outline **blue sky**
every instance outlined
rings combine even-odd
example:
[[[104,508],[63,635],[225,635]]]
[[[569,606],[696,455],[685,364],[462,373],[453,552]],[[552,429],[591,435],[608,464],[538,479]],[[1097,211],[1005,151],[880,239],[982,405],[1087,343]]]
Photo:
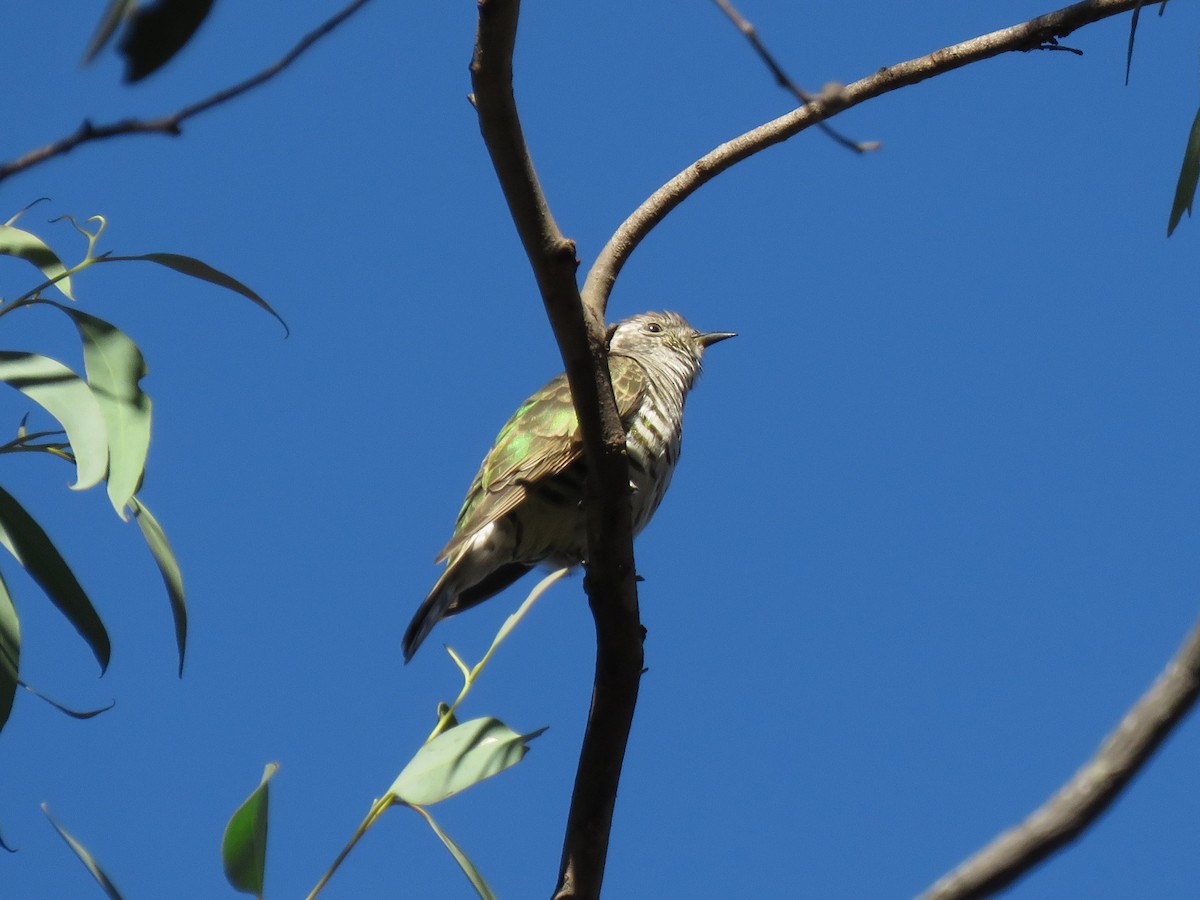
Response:
[[[607,897],[910,897],[1049,795],[1093,750],[1160,670],[1196,616],[1200,571],[1198,221],[1163,237],[1180,158],[1200,94],[1196,56],[1200,11],[1182,2],[1142,19],[1131,85],[1122,86],[1127,18],[1091,26],[1065,41],[1086,52],[1012,54],[900,91],[840,116],[837,127],[884,150],[859,159],[812,131],[746,162],[691,197],[638,249],[616,285],[610,316],[672,307],[703,329],[741,333],[712,351],[688,410],[684,455],[667,500],[637,545],[648,666],[617,807]],[[177,680],[168,605],[137,530],[116,520],[102,493],[68,494],[61,463],[7,455],[3,483],[39,516],[92,594],[114,637],[114,662],[100,681],[86,648],[32,585],[5,566],[24,620],[24,677],[64,703],[116,709],[79,723],[24,695],[0,740],[2,835],[21,852],[0,859],[5,897],[100,897],[37,810],[41,801],[97,855],[127,897],[227,897],[217,850],[225,819],[275,760],[268,897],[303,896],[430,729],[435,704],[458,690],[442,641],[475,659],[522,594],[517,590],[441,627],[407,668],[398,645],[480,458],[514,406],[561,367],[536,292],[466,100],[475,4],[373,4],[275,82],[188,125],[182,138],[140,137],[87,147],[3,184],[3,219],[40,195],[52,197],[22,220],[62,248],[77,238],[50,215],[107,216],[106,249],[192,253],[255,287],[287,318],[293,336],[240,298],[147,266],[101,267],[76,285],[83,308],[123,326],[146,352],[157,419],[144,495],[166,527],[184,567],[193,620],[185,678]],[[533,155],[559,222],[587,265],[615,227],[652,190],[710,148],[790,108],[750,50],[713,5],[526,4],[517,48],[517,93]],[[522,732],[549,726],[522,765],[435,810],[503,897],[545,896],[551,890],[592,676],[592,625],[577,576],[550,593],[495,660],[465,712],[496,715]],[[1,14],[8,68],[3,159],[95,121],[167,112],[272,62],[333,7],[298,1],[281,17],[265,4],[221,3],[192,46],[159,76],[127,89],[112,52],[84,71],[76,66],[99,12],[18,3]],[[1009,892],[1015,898],[1194,896],[1200,878],[1200,725],[1187,722],[1095,830]],[[742,4],[796,80],[815,90],[1049,10],[1032,2],[943,3]],[[323,897],[472,896],[456,868],[417,816],[395,810],[361,843]],[[4,346],[79,359],[66,323],[37,312],[5,318]],[[5,296],[30,286],[12,262],[1,267]],[[12,393],[0,413],[13,429],[29,404]]]

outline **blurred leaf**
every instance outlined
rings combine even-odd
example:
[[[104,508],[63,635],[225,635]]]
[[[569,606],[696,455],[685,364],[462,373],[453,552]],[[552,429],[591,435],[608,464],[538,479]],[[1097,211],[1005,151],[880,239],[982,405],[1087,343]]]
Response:
[[[1198,110],[1189,135],[1168,226],[1168,238],[1172,234],[1182,217],[1185,210],[1190,217],[1200,175],[1200,110]]]
[[[145,361],[137,345],[122,331],[105,321],[61,304],[53,304],[73,319],[82,339],[86,374],[106,427],[108,451],[107,493],[120,518],[127,520],[125,508],[140,486],[150,441],[152,403],[138,384],[147,373]]]
[[[50,814],[47,804],[43,803],[41,809],[54,828],[85,866],[111,900],[122,900],[121,895],[106,874],[102,871],[89,851],[57,823]]]
[[[26,691],[69,717],[81,720],[90,719],[110,710],[115,707],[115,699],[106,706],[90,710],[77,710],[70,708],[40,692],[21,680],[18,685]]]
[[[39,268],[47,280],[55,282],[55,286],[69,299],[74,300],[71,291],[71,285],[67,270],[58,257],[49,246],[34,234],[8,224],[0,225],[0,255],[8,255],[28,261]]]
[[[147,507],[136,496],[129,500],[137,523],[161,573],[170,601],[175,628],[179,659],[179,674],[182,678],[187,634],[187,609],[181,570],[163,529]]]
[[[102,17],[85,51],[81,65],[88,65],[112,37],[122,20],[129,16],[134,8],[136,0],[111,0]]]
[[[0,848],[1,848],[8,852],[13,853],[17,852],[16,849],[8,845],[1,835],[0,838]]]
[[[477,868],[462,850],[436,822],[428,811],[414,805],[412,808],[422,815],[431,828],[443,843],[454,858],[480,897],[484,900],[496,900],[496,896]]]
[[[50,197],[44,196],[36,199],[30,202],[24,207],[12,216],[5,224],[12,226],[30,209],[40,203],[50,201]]]
[[[517,734],[495,718],[482,717],[458,725],[445,731],[421,747],[391,786],[388,792],[399,800],[412,805],[427,806],[441,801],[514,765],[522,759],[528,750],[527,742],[543,733],[545,728],[524,736]]]
[[[7,548],[45,592],[49,598],[71,623],[91,648],[99,663],[102,672],[107,668],[111,653],[110,641],[105,628],[96,611],[72,572],[40,526],[9,493],[0,488],[0,543]]]
[[[97,258],[96,262],[133,261],[150,261],[190,276],[225,288],[246,297],[278,320],[285,329],[285,334],[290,334],[290,330],[282,318],[263,298],[250,288],[239,281],[199,260],[188,256],[170,253],[150,253],[130,256],[112,256]]]
[[[160,68],[185,46],[211,10],[213,0],[158,0],[158,2],[140,9],[133,14],[119,49],[126,58],[126,82],[137,82]]]
[[[237,891],[262,897],[268,824],[268,783],[280,766],[271,762],[265,768],[260,784],[235,812],[227,825],[222,842],[222,856],[226,878]]]
[[[444,718],[446,722],[443,730],[449,729],[457,726],[459,723],[450,706],[450,705],[440,700],[436,708],[436,721],[440,724]]]
[[[1144,0],[1139,0],[1132,12],[1127,51],[1127,60],[1125,76],[1125,85],[1128,86],[1130,77],[1131,66],[1134,47],[1135,36],[1140,15],[1140,10],[1144,3]]]
[[[0,730],[4,726],[10,715],[19,677],[20,637],[20,628],[19,619],[3,577],[0,574]]]
[[[47,410],[64,428],[76,459],[77,479],[74,489],[81,490],[92,487],[105,476],[108,462],[108,436],[100,406],[91,388],[70,369],[56,360],[36,354],[14,351],[0,351],[0,380],[19,390]]]

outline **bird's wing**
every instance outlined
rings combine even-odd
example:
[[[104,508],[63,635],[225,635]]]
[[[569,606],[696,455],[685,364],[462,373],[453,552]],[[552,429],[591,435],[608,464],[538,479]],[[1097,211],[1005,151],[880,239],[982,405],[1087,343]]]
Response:
[[[499,519],[518,505],[527,496],[527,487],[561,472],[582,455],[582,441],[566,375],[561,373],[521,405],[501,430],[491,450],[483,462],[469,490],[457,520],[453,538],[436,558],[438,562],[450,557],[478,530]],[[641,366],[629,357],[611,356],[609,363],[619,414],[626,427],[646,390],[646,376]]]

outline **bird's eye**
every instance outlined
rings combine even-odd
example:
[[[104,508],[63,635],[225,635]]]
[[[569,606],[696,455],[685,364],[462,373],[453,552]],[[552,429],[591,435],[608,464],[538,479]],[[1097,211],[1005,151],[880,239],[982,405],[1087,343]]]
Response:
[[[659,323],[655,322],[650,322],[646,327],[647,332],[653,334],[657,334],[662,332],[662,327]]]

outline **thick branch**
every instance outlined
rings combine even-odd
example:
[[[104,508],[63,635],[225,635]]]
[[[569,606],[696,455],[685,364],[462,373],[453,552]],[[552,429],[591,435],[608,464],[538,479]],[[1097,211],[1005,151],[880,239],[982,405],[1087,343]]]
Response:
[[[350,4],[305,36],[286,54],[275,63],[250,78],[170,114],[148,119],[126,119],[96,126],[86,119],[75,132],[51,143],[28,152],[16,159],[0,164],[0,182],[15,174],[22,172],[53,158],[64,155],[82,144],[125,135],[152,134],[179,135],[184,121],[225,103],[271,79],[289,66],[315,43],[331,32],[369,1],[354,0]]]
[[[569,812],[556,898],[594,898],[599,897],[620,773],[635,706],[642,667],[642,634],[637,605],[624,431],[616,407],[607,364],[603,310],[583,306],[576,281],[575,245],[560,233],[543,194],[522,133],[512,89],[512,56],[519,13],[519,0],[480,0],[478,34],[471,72],[482,133],[520,237],[529,258],[564,361],[588,461],[586,502],[588,549],[586,587],[597,630],[597,657],[593,697]]]
[[[662,219],[701,186],[740,161],[867,100],[966,65],[1012,51],[1025,51],[1053,46],[1056,40],[1084,25],[1133,9],[1145,0],[1086,0],[1053,12],[881,70],[839,90],[826,90],[809,104],[754,129],[714,149],[670,180],[642,203],[616,231],[590,269],[582,293],[588,307],[602,314],[617,275],[635,248]]]
[[[1104,812],[1177,724],[1183,720],[1200,694],[1200,621],[1151,688],[1126,715],[1116,730],[1107,738],[1095,756],[1074,775],[1062,788],[1020,825],[1003,834],[934,885],[921,900],[967,900],[989,896],[1020,877],[1058,849],[1075,839]]]

